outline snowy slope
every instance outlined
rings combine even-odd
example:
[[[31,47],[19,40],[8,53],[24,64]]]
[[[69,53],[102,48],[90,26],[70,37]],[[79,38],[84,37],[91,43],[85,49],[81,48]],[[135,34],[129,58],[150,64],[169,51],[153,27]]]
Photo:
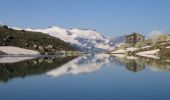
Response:
[[[0,63],[14,63],[23,61],[33,59],[36,57],[0,57]]]
[[[60,38],[60,39],[66,41],[64,42],[68,42],[78,47],[82,47],[83,49],[85,48],[92,51],[103,50],[111,50],[114,48],[108,44],[109,40],[109,39],[106,38],[102,35],[94,30],[82,29],[75,29],[77,28],[71,29],[66,29],[55,26],[52,26],[54,27],[50,27],[45,29],[25,29],[28,31],[42,32],[43,33],[48,34],[55,37]]]
[[[13,55],[38,55],[41,54],[37,51],[30,50],[22,48],[11,46],[0,46],[0,51],[1,51],[8,54]]]
[[[75,29],[77,28],[71,29],[66,29],[55,26],[53,26],[43,29],[31,29],[29,28],[24,30],[38,32],[40,32],[51,35],[64,41],[67,42],[71,43],[73,46],[83,51],[89,51],[87,52],[96,51],[94,52],[100,51],[104,51],[108,50],[110,51],[114,49],[115,44],[117,44],[117,42],[122,42],[124,38],[120,37],[116,39],[116,38],[113,40],[111,40],[105,37],[95,30],[83,29]],[[13,27],[14,29],[21,30],[20,28]]]
[[[140,52],[136,53],[136,54],[140,56],[147,57],[151,58],[160,59],[160,57],[158,57],[157,53],[161,50],[159,49],[154,49],[156,50],[152,50]]]
[[[80,38],[93,39],[100,39],[104,40],[105,38],[100,34],[95,31],[91,30],[87,30],[73,29],[66,29],[55,26],[50,26],[52,27],[49,27],[45,29],[31,29],[29,28],[25,30],[29,31],[33,31],[45,33],[50,35],[53,36],[60,38],[65,41],[70,42],[77,43],[77,41],[73,38],[82,37]],[[69,40],[70,39],[72,40]]]

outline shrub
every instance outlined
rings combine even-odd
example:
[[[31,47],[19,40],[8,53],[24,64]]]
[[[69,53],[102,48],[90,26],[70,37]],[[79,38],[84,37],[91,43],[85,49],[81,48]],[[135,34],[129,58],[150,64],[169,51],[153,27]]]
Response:
[[[27,32],[25,30],[21,30],[21,32]]]
[[[152,44],[152,40],[147,40],[143,42],[139,42],[135,44],[135,47],[139,48],[150,45]]]
[[[7,25],[3,25],[3,28],[8,29],[8,26]]]
[[[160,49],[159,54],[160,57],[162,58],[169,59],[170,57],[170,49],[164,48],[162,49]]]

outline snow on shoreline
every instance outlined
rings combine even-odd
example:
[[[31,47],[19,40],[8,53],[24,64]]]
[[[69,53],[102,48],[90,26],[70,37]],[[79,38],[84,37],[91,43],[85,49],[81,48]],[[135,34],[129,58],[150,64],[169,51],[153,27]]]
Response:
[[[0,46],[0,51],[1,51],[10,55],[39,55],[41,54],[37,51],[26,49],[18,47],[10,46]]]
[[[8,55],[2,55],[0,58],[0,63],[14,63],[18,62],[32,59],[37,58],[34,56],[39,55],[41,54],[37,51],[26,49],[18,47],[10,46],[0,46],[0,51],[1,51],[7,54]]]
[[[1,58],[0,59],[0,63],[14,63],[23,61],[33,59],[36,57],[3,57]]]
[[[130,47],[131,48],[121,49],[111,52],[113,54],[123,54],[127,52],[128,51],[133,51],[138,50],[138,48]]]
[[[142,48],[143,49],[152,47],[150,46],[145,46],[140,48]]]
[[[128,50],[120,49],[112,52],[110,53],[114,54],[123,54]]]
[[[170,46],[165,47],[169,49],[170,49]]]
[[[140,52],[136,53],[136,55],[146,57],[157,59],[159,59],[161,58],[155,55],[161,50],[157,49],[156,50],[152,50]]]
[[[116,50],[116,51],[111,52],[111,54],[122,58],[122,57],[126,57],[130,59],[137,59],[135,58],[130,56],[130,57],[125,55],[125,53],[131,51],[135,51],[139,49],[137,48],[131,47],[129,48]],[[152,50],[140,52],[136,53],[136,55],[146,57],[157,59],[159,59],[161,58],[156,55],[159,51],[159,49],[155,49],[157,50]],[[151,46],[145,46],[147,47],[142,47],[144,48],[148,48]],[[167,48],[169,48],[168,46]]]

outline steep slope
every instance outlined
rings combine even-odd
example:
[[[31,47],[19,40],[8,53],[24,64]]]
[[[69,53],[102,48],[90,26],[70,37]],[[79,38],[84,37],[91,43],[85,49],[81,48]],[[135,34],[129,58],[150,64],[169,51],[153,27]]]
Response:
[[[68,51],[72,51],[77,50],[69,44],[59,39],[54,37],[47,34],[45,34],[38,32],[34,32],[22,30],[17,30],[10,28],[9,28],[6,26],[1,26],[0,29],[0,46],[14,46],[18,47],[25,48],[32,50],[34,50],[38,51],[42,53],[55,53],[57,51],[62,51],[60,50]]]

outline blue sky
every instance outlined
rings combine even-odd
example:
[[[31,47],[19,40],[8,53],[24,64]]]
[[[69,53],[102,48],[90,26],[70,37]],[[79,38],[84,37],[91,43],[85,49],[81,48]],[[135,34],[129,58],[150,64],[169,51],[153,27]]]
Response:
[[[51,25],[58,26],[66,28],[76,28],[95,29],[105,35],[112,36],[116,36],[124,34],[128,34],[132,32],[139,32],[145,35],[154,30],[160,30],[166,32],[170,32],[170,0],[0,0],[0,21],[2,24],[6,24],[10,26],[13,26],[25,28],[29,27],[34,28],[45,28]]]

